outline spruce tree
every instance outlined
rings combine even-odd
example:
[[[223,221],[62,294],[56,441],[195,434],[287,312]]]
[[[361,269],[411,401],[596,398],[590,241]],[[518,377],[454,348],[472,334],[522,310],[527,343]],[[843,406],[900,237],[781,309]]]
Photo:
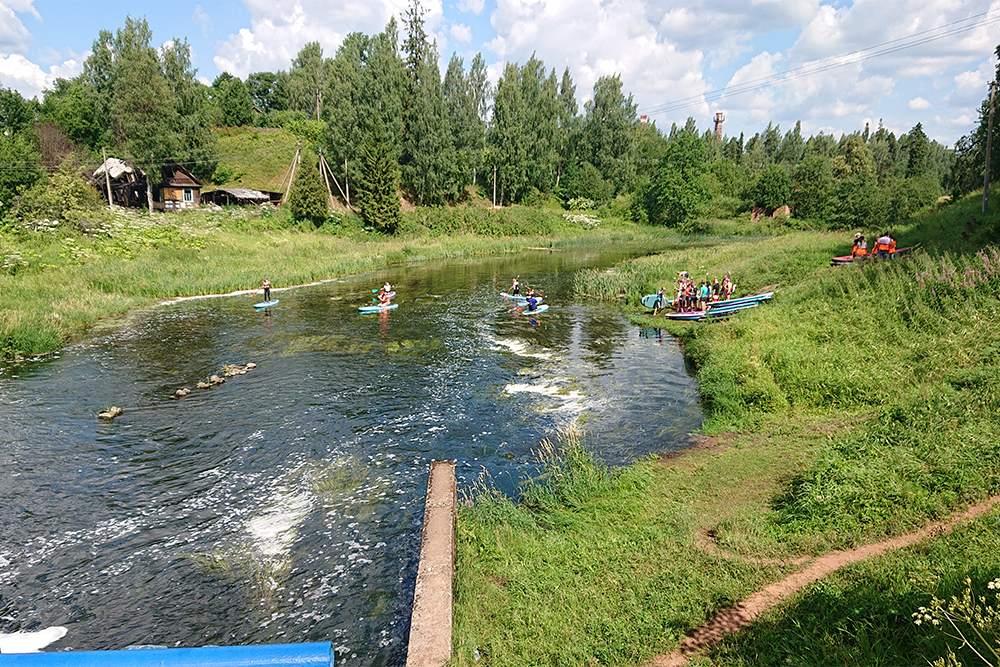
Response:
[[[527,115],[520,83],[520,71],[516,64],[508,63],[503,74],[498,82],[494,102],[493,122],[487,141],[492,163],[487,163],[484,167],[496,167],[497,190],[500,201],[506,203],[519,201],[525,190],[528,183],[528,163],[527,148],[525,144]]]
[[[362,217],[368,225],[386,234],[394,234],[401,221],[397,165],[391,145],[386,139],[381,123],[375,121],[366,135],[360,154],[360,182],[358,194],[356,198]]]
[[[925,160],[928,150],[928,139],[922,128],[922,124],[918,122],[908,135],[907,147],[909,152],[906,173],[906,177],[911,178],[923,175],[925,170]]]
[[[310,220],[318,227],[329,213],[328,200],[328,194],[319,172],[317,164],[313,164],[308,160],[304,160],[296,173],[295,180],[289,198],[290,211],[296,220]]]

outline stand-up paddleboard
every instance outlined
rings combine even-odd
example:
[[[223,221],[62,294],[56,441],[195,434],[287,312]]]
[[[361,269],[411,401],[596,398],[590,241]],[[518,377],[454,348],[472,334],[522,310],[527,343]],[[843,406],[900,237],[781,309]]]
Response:
[[[279,303],[279,300],[275,299],[269,301],[253,304],[254,309],[262,309],[270,307],[275,305]]]
[[[391,310],[397,308],[399,304],[393,304],[389,303],[391,304],[380,305],[362,306],[358,308],[359,312],[363,314],[368,313],[376,313]]]
[[[529,297],[525,295],[514,295],[503,292],[499,294],[505,298],[505,299],[522,303],[526,302]],[[538,302],[541,303],[544,297],[535,295],[535,297]]]
[[[517,311],[523,314],[532,314],[544,312],[550,307],[546,304],[543,305],[539,305],[535,310],[530,310],[526,307],[518,307]]]
[[[641,302],[644,307],[651,309],[655,309],[656,305],[657,298],[658,294],[650,294],[642,297]],[[664,297],[664,301],[661,307],[664,307],[671,304],[673,302]]]

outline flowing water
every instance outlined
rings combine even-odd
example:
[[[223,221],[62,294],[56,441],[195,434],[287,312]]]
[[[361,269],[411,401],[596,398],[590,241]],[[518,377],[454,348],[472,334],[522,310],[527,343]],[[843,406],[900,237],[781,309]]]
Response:
[[[428,469],[431,460],[454,459],[460,488],[467,488],[484,470],[509,494],[533,466],[532,448],[574,422],[583,423],[587,446],[610,465],[684,447],[702,420],[696,389],[675,341],[661,331],[639,329],[599,304],[572,296],[573,271],[609,265],[623,257],[576,252],[421,265],[272,293],[281,302],[268,312],[253,312],[249,295],[181,301],[133,314],[121,325],[44,358],[0,365],[0,633],[64,625],[70,632],[47,650],[111,649],[140,644],[183,646],[333,641],[339,665],[400,665],[404,663]],[[500,296],[514,274],[545,292],[550,309],[533,317],[516,313]],[[393,283],[400,308],[383,314],[359,315],[357,309],[385,279]],[[232,363],[258,366],[208,390],[194,385]],[[96,415],[113,404],[125,410],[114,422],[100,421]],[[184,399],[171,398],[180,386],[193,390]]]

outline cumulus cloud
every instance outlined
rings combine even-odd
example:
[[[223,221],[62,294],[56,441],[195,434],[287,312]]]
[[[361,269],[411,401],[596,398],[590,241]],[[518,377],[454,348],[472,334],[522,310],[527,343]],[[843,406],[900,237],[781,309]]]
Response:
[[[407,0],[346,0],[342,2],[329,2],[325,0],[244,0],[251,17],[251,27],[242,29],[218,47],[214,61],[219,70],[243,77],[252,72],[288,69],[292,60],[307,42],[318,41],[325,54],[332,57],[348,32],[358,31],[372,35],[383,30],[390,17],[396,16],[398,24],[409,3]],[[433,33],[442,20],[443,12],[441,0],[423,0],[425,27],[428,33]]]
[[[0,83],[6,87],[16,89],[26,98],[36,97],[41,98],[43,90],[51,87],[57,78],[72,78],[78,75],[82,70],[82,61],[71,59],[60,64],[49,67],[48,72],[18,53],[4,56],[0,56]],[[88,52],[84,57],[90,56]]]
[[[450,30],[451,35],[458,43],[467,43],[471,41],[472,37],[472,33],[469,26],[462,24],[453,24]]]
[[[460,0],[457,5],[457,8],[462,12],[470,12],[477,15],[481,13],[484,7],[484,0]]]
[[[924,110],[929,109],[933,106],[931,102],[919,96],[912,99],[908,102],[908,108],[912,110]]]
[[[16,13],[30,13],[37,17],[37,13],[33,7],[31,0],[16,0],[12,2],[3,2],[0,6],[0,53],[20,53],[25,51],[31,43],[32,39],[30,34]]]

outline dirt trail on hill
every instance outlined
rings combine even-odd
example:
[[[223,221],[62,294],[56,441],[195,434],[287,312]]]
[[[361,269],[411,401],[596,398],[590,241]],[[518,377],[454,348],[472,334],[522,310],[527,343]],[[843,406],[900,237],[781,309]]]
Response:
[[[680,647],[669,654],[657,656],[649,663],[649,667],[680,667],[688,662],[688,657],[720,642],[726,635],[736,632],[789,596],[846,565],[871,558],[886,552],[910,546],[928,537],[936,537],[950,532],[955,526],[984,514],[1000,503],[1000,495],[975,505],[945,521],[934,522],[912,533],[848,550],[831,552],[813,560],[801,570],[768,586],[732,607],[721,611],[707,623],[696,629],[694,633],[686,638]]]

